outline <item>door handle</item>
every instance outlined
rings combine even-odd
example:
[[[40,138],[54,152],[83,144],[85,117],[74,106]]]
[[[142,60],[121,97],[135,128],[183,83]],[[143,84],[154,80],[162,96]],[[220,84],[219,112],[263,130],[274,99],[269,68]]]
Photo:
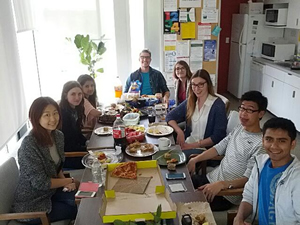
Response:
[[[271,87],[274,87],[274,81],[272,81]]]
[[[299,19],[297,17],[296,22],[296,26],[298,26],[298,23]]]
[[[295,91],[293,91],[293,93],[292,97],[295,98]]]

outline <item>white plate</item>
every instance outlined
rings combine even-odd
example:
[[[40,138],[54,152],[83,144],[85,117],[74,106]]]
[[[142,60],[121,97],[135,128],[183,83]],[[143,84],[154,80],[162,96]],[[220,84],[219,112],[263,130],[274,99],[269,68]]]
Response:
[[[120,104],[117,104],[115,108],[114,108],[110,106],[106,106],[105,109],[106,111],[115,110],[116,112],[116,110],[120,111],[125,108],[124,107],[124,106]]]
[[[169,126],[159,125],[157,126],[153,126],[149,127],[146,131],[147,134],[155,136],[166,136],[172,134],[173,130],[173,128]]]
[[[106,126],[102,127],[100,127],[94,130],[94,133],[97,135],[111,135],[113,130],[112,131],[112,127]],[[107,128],[107,131],[104,130],[104,128]]]
[[[150,144],[154,146],[154,151],[152,152],[142,152],[139,147],[136,153],[129,152],[129,145],[125,150],[125,152],[129,155],[135,157],[146,157],[154,155],[159,149],[158,148],[158,147],[152,144]],[[147,144],[145,143],[141,143],[141,145]]]
[[[117,156],[112,153],[114,153],[114,149],[110,150],[101,150],[93,151],[96,155],[100,152],[104,152],[107,158],[111,160],[110,161],[109,163],[117,163],[122,161],[123,155],[124,154],[121,154]],[[82,164],[87,168],[91,168],[93,161],[93,156],[89,155],[91,154],[86,154],[82,159]]]

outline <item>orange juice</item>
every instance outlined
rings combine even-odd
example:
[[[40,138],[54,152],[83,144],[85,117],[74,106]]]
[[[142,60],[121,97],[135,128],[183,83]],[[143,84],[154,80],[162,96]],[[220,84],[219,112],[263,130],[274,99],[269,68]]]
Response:
[[[116,86],[114,87],[115,91],[115,97],[117,98],[121,98],[122,94],[122,86]]]

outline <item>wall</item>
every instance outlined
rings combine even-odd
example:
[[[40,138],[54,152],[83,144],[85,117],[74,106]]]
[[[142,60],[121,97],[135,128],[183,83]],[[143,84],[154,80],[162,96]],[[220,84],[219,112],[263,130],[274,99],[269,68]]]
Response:
[[[220,36],[219,60],[218,77],[218,93],[223,93],[227,91],[228,72],[229,66],[230,43],[230,39],[229,38],[229,43],[226,43],[226,37],[230,38],[231,34],[232,14],[239,13],[239,4],[241,3],[245,3],[248,1],[246,0],[222,0],[221,3],[221,21],[220,25],[222,29]]]

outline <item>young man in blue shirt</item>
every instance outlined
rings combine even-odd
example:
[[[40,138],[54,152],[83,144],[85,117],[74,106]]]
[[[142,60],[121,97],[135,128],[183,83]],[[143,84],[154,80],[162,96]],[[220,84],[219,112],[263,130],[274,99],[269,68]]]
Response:
[[[161,72],[150,67],[151,57],[151,53],[148,49],[144,49],[140,54],[139,59],[141,66],[139,69],[132,73],[131,73],[126,82],[126,87],[125,85],[124,93],[128,92],[132,82],[139,80],[141,83],[141,89],[140,94],[143,95],[155,95],[158,99],[162,99],[162,103],[163,102],[168,104],[170,95],[169,89],[168,89],[165,78],[164,77]]]
[[[292,121],[282,118],[273,118],[265,123],[263,129],[263,146],[268,154],[261,155],[256,158],[256,164],[253,169],[250,177],[245,187],[242,201],[239,208],[238,213],[234,221],[234,225],[249,224],[244,222],[251,213],[252,215],[252,223],[258,213],[258,218],[259,224],[299,224],[300,222],[300,172],[300,162],[295,156],[291,155],[291,151],[295,148],[297,131]]]

